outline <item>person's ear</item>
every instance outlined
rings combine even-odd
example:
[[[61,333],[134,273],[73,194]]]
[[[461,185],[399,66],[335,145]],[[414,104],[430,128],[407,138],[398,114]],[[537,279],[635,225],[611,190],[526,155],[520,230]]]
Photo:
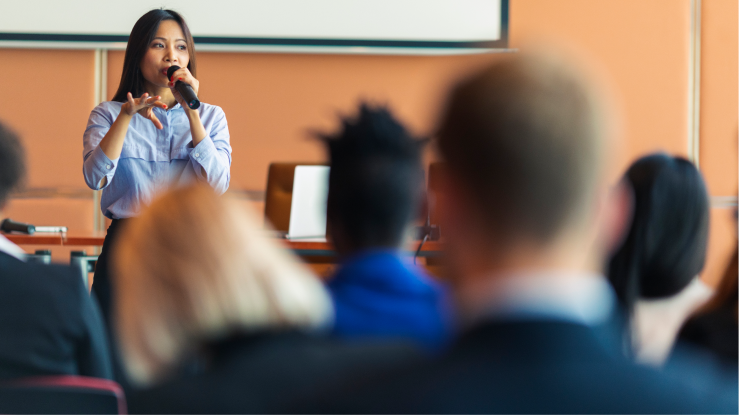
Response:
[[[625,181],[621,180],[609,190],[604,208],[602,229],[603,233],[602,238],[606,254],[610,257],[620,248],[628,235],[633,217],[634,205],[634,197],[632,187]]]

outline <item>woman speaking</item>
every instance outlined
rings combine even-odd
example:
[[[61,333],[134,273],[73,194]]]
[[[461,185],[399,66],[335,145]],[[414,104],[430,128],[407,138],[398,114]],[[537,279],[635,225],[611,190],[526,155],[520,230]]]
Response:
[[[92,290],[97,296],[106,321],[110,321],[111,281],[108,275],[108,255],[124,220],[136,216],[140,208],[150,202],[157,192],[171,186],[177,186],[196,181],[206,182],[219,193],[226,192],[230,179],[231,150],[227,123],[223,110],[219,107],[203,103],[197,110],[190,109],[181,95],[174,87],[177,80],[190,85],[197,95],[200,83],[196,78],[196,63],[193,40],[187,25],[179,14],[170,10],[154,9],[142,16],[135,24],[128,40],[120,84],[112,101],[101,103],[91,112],[84,135],[84,159],[83,172],[87,185],[94,190],[102,189],[101,208],[104,215],[112,220],[95,271]],[[170,66],[180,66],[169,78],[167,73]]]

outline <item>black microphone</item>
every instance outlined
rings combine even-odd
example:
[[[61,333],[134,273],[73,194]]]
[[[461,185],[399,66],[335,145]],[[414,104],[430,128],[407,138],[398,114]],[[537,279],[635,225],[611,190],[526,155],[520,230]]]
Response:
[[[200,107],[200,102],[197,96],[191,86],[181,81],[177,80],[175,83],[174,88],[180,93],[182,97],[185,101],[190,109],[196,109]],[[176,65],[173,65],[167,69],[167,76],[170,80],[174,72],[182,68]]]
[[[10,219],[4,219],[0,225],[0,230],[6,233],[15,232],[31,235],[35,234],[35,226],[30,224],[22,223],[13,221]]]

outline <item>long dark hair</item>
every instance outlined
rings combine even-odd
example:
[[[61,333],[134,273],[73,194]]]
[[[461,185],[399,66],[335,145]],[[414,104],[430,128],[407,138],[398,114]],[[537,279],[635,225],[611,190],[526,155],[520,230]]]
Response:
[[[710,212],[708,195],[702,175],[689,160],[660,153],[640,158],[626,172],[624,179],[632,186],[635,198],[633,220],[626,240],[610,261],[608,277],[629,319],[632,315],[635,302],[640,298],[665,298],[676,294],[686,287],[703,268],[705,262]]]
[[[178,23],[185,37],[189,56],[188,70],[196,77],[196,62],[193,38],[185,21],[178,13],[172,10],[154,9],[143,15],[135,24],[130,34],[126,50],[120,84],[118,89],[111,101],[127,102],[127,93],[131,92],[134,98],[140,97],[145,91],[145,81],[140,68],[140,63],[156,33],[161,22],[167,20],[173,20]]]
[[[698,310],[695,314],[701,314],[725,308],[734,309],[734,318],[739,324],[739,244],[737,244],[728,266],[721,277],[721,281],[716,289],[716,292],[706,304]]]

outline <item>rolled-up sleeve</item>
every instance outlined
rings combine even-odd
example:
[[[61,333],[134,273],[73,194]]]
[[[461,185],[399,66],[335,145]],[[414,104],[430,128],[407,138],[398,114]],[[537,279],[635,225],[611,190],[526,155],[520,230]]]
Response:
[[[228,188],[230,181],[231,150],[229,132],[225,114],[222,109],[217,107],[215,116],[211,125],[205,130],[209,133],[199,144],[191,149],[189,155],[194,167],[195,173],[200,179],[205,181],[214,189],[219,193],[224,193]]]
[[[83,173],[87,186],[94,190],[99,190],[107,186],[111,181],[114,175],[119,159],[112,160],[106,156],[99,146],[100,142],[108,131],[113,122],[112,115],[97,107],[92,112],[89,118],[88,123],[83,136],[83,157],[84,161],[83,166]],[[108,179],[102,184],[104,178]]]

